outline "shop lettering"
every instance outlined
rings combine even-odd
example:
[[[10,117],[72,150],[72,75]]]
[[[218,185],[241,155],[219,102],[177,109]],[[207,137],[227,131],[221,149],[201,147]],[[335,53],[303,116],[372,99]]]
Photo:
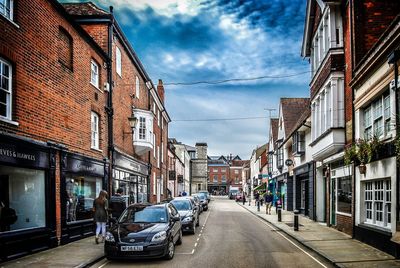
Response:
[[[95,171],[96,169],[95,167],[82,165],[78,164],[77,165],[77,169],[87,171]]]
[[[31,154],[22,153],[11,150],[5,149],[1,149],[0,147],[0,155],[10,157],[21,159],[30,160],[30,161],[34,161],[36,160],[36,156]]]

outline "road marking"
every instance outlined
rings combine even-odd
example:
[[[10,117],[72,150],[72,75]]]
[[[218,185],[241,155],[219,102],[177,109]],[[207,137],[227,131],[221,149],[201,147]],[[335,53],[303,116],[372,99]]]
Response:
[[[326,266],[317,259],[307,252],[297,245],[292,241],[280,232],[280,230],[278,230],[274,227],[272,226],[268,223],[262,220],[256,215],[252,213],[251,214],[264,224],[271,228],[272,229],[277,231],[276,233],[280,235],[284,238],[289,242],[299,249],[312,259],[323,267],[327,268],[327,266]]]
[[[195,243],[194,247],[197,247],[198,243]]]
[[[201,233],[197,236],[201,237],[202,234]]]
[[[195,250],[194,248],[191,253],[192,254],[194,254]]]
[[[105,263],[98,267],[98,268],[102,268],[110,262],[108,261],[105,262]]]
[[[197,238],[197,240],[198,242],[200,238]]]

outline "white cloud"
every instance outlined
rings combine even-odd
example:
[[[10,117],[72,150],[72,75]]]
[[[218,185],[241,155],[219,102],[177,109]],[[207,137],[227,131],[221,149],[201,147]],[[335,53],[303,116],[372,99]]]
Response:
[[[198,14],[200,5],[204,0],[150,0],[101,0],[100,2],[106,5],[112,5],[116,8],[120,9],[125,8],[136,10],[143,10],[149,7],[153,9],[157,13],[164,16],[171,17],[178,14],[186,15],[191,16],[195,16]]]

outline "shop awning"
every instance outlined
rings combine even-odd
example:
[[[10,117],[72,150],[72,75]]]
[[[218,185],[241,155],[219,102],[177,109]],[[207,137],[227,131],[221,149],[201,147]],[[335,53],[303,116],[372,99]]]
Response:
[[[266,189],[266,183],[263,183],[259,185],[252,190],[261,190],[265,191]]]

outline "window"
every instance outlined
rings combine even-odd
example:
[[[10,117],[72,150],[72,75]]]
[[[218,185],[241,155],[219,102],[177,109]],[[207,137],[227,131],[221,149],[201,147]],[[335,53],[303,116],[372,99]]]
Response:
[[[11,120],[11,110],[12,90],[12,69],[11,65],[2,59],[0,57],[0,118]]]
[[[0,0],[0,14],[11,20],[13,20],[13,0]]]
[[[226,171],[226,169],[224,168],[220,170],[222,171],[221,172],[225,173]]]
[[[268,173],[272,173],[273,169],[273,160],[274,156],[273,153],[269,153],[268,156]]]
[[[93,60],[91,60],[91,82],[89,82],[97,88],[99,88],[99,67],[97,63]]]
[[[120,50],[117,46],[116,48],[116,71],[119,76],[122,77],[122,69],[121,52]]]
[[[239,174],[239,170],[235,170],[234,173],[235,174]]]
[[[155,159],[156,157],[156,136],[157,135],[153,134],[153,155]]]
[[[218,172],[218,170],[219,169],[215,168],[214,167],[213,172]]]
[[[60,27],[59,30],[59,34],[58,39],[59,37],[58,46],[58,59],[61,64],[71,70],[72,70],[73,62],[73,42],[72,38],[66,30]]]
[[[161,147],[157,146],[157,168],[160,168],[160,148]]]
[[[301,209],[305,209],[306,207],[306,183],[303,179],[303,181],[301,181]]]
[[[235,177],[235,184],[239,184],[239,178],[237,177]]]
[[[159,128],[160,126],[160,110],[157,110],[157,121]]]
[[[156,178],[156,174],[157,173],[153,172],[153,195],[157,194],[156,193],[156,185],[157,183]]]
[[[364,195],[365,223],[371,224],[383,227],[390,228],[391,220],[391,182],[390,178],[385,180],[381,180],[365,182],[364,187]]]
[[[144,140],[146,139],[146,119],[144,117],[140,117],[139,120],[139,139]]]
[[[97,113],[93,112],[91,112],[91,148],[95,149],[99,149],[99,117]]]
[[[137,98],[139,99],[140,97],[140,81],[138,76],[136,76],[135,83],[135,89],[136,93],[135,93]]]
[[[222,182],[226,182],[226,176],[224,175],[222,175],[221,180]]]
[[[277,167],[278,169],[283,167],[284,163],[283,148],[281,147],[279,148],[278,148],[277,153]],[[278,144],[278,147],[281,145],[279,144]]]
[[[219,176],[215,175],[213,177],[213,182],[217,182],[218,181],[218,177]]]
[[[164,146],[162,141],[161,146],[161,161],[163,164],[164,160]]]
[[[292,150],[294,154],[304,154],[305,150],[305,132],[303,131],[297,131],[293,136],[293,141]]]
[[[16,167],[0,166],[0,200],[3,204],[6,207],[14,210],[17,216],[16,218],[9,218],[6,222],[5,217],[0,219],[0,233],[31,228],[38,228],[46,226],[46,209],[45,202],[47,194],[45,187],[46,183],[45,171],[41,170],[28,169]]]
[[[347,176],[345,177],[341,177],[337,178],[337,211],[342,213],[351,214],[352,191],[352,187],[351,176]]]
[[[164,176],[163,175],[165,174],[161,174],[160,187],[160,191],[161,195],[164,195]]]
[[[385,137],[390,133],[391,129],[391,118],[390,95],[388,91],[386,93],[379,97],[372,103],[368,106],[364,108],[364,138],[368,140],[374,137]]]

